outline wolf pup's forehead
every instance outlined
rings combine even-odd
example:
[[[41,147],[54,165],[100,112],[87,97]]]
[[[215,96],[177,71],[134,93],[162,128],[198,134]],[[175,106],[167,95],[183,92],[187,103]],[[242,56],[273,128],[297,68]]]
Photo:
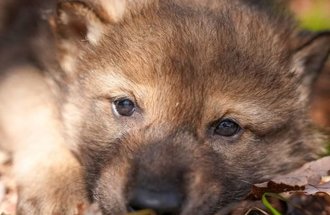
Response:
[[[293,30],[291,25],[278,27],[280,20],[271,19],[257,9],[242,10],[241,8],[235,8],[234,5],[212,10],[205,8],[192,8],[180,6],[170,2],[161,2],[159,7],[147,9],[148,16],[138,15],[126,22],[115,25],[110,25],[104,29],[104,36],[97,44],[87,50],[83,56],[82,65],[88,67],[84,70],[112,65],[118,67],[132,79],[136,76],[145,77],[159,77],[175,73],[176,76],[181,74],[185,76],[214,74],[214,72],[221,73],[226,73],[233,76],[248,73],[254,78],[276,73],[281,72],[278,68],[288,65],[289,37]],[[254,16],[266,16],[257,20]],[[177,13],[173,13],[173,8],[177,9]],[[91,48],[94,52],[88,52]]]
[[[234,2],[212,9],[202,7],[195,8],[175,2],[160,1],[159,5],[148,8],[144,13],[133,16],[125,22],[106,26],[104,30],[104,37],[96,44],[84,47],[77,70],[82,73],[90,73],[91,78],[101,75],[108,78],[108,82],[115,84],[111,79],[119,73],[121,77],[113,80],[131,81],[124,86],[136,88],[137,85],[153,88],[157,88],[161,91],[178,88],[200,95],[204,89],[204,94],[217,96],[223,94],[240,95],[245,98],[250,97],[256,97],[262,90],[266,93],[272,89],[282,89],[287,92],[292,85],[288,84],[283,74],[289,73],[290,68],[289,49],[290,44],[288,38],[293,31],[290,19],[285,19],[288,24],[280,27],[280,22],[284,23],[284,17],[271,17],[259,8],[251,8],[247,6],[236,8]]]
[[[278,106],[306,91],[299,89],[301,85],[301,77],[308,68],[301,62],[322,62],[322,56],[311,61],[306,61],[304,55],[294,53],[293,45],[297,39],[296,26],[290,17],[283,12],[279,13],[272,4],[255,4],[251,1],[230,1],[212,2],[210,6],[204,2],[193,2],[189,4],[183,1],[146,1],[144,7],[139,7],[121,20],[107,22],[85,6],[81,7],[74,5],[64,7],[65,20],[59,23],[60,33],[65,36],[65,45],[69,44],[70,49],[66,55],[65,62],[69,62],[73,75],[88,76],[92,79],[96,79],[100,74],[111,76],[119,72],[122,77],[138,85],[152,88],[171,91],[179,88],[192,94],[219,95],[224,95],[258,100],[263,99],[272,103],[272,97],[277,99]],[[86,40],[76,39],[78,32],[78,37],[84,36],[80,31],[73,34],[74,27],[86,26]],[[311,50],[317,50],[326,39],[315,45]],[[92,20],[76,19],[84,15]],[[91,38],[90,32],[99,32]],[[74,53],[69,53],[79,49],[78,56]],[[64,29],[71,26],[70,31]],[[133,9],[128,6],[127,10]]]

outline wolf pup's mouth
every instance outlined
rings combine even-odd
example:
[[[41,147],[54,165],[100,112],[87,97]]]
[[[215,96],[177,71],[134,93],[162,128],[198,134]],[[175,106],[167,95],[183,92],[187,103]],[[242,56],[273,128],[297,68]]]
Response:
[[[137,210],[132,209],[134,208],[129,207],[128,209],[129,213],[126,215],[157,215],[156,212],[152,211],[154,210],[149,209]]]

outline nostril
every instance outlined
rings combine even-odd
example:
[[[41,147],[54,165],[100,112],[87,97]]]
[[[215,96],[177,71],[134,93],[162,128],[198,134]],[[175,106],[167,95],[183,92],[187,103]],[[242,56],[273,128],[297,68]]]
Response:
[[[163,214],[164,213],[173,213],[177,212],[180,208],[182,202],[182,198],[181,194],[177,191],[176,190],[160,191],[155,191],[147,189],[140,188],[136,188],[133,192],[133,195],[129,205],[135,209],[152,209],[159,213]]]

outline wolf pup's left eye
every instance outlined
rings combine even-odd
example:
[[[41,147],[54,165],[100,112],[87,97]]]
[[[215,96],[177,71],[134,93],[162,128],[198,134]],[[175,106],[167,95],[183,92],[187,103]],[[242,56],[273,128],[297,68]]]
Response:
[[[241,129],[241,127],[235,122],[229,119],[225,119],[221,121],[216,125],[214,132],[215,132],[215,134],[226,137],[230,137],[233,136],[238,133]]]
[[[113,103],[115,112],[120,115],[123,116],[131,116],[134,112],[136,108],[135,105],[135,103],[129,99],[125,98],[120,98],[122,99],[115,100]]]

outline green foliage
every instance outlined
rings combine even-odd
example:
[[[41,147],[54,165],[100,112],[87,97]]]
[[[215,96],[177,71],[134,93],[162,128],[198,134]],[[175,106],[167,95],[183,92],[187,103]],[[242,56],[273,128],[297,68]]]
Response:
[[[282,215],[278,210],[274,208],[268,200],[267,197],[272,197],[283,201],[287,201],[287,200],[278,194],[272,193],[267,193],[267,192],[262,195],[262,202],[265,207],[270,211],[272,215]]]
[[[329,0],[316,0],[314,5],[309,12],[308,12],[301,17],[301,26],[306,29],[308,29],[312,31],[317,31],[330,29],[330,12],[325,8],[329,8]]]

